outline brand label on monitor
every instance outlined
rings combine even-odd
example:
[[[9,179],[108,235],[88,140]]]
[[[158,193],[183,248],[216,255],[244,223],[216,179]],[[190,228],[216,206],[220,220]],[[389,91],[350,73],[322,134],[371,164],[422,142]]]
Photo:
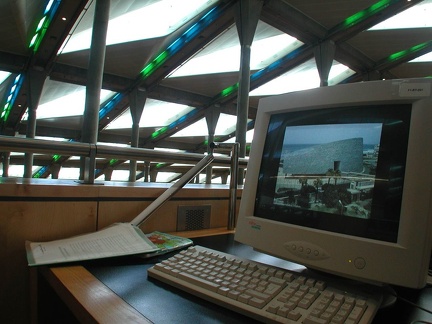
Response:
[[[430,96],[431,92],[431,84],[429,83],[401,83],[399,87],[399,96],[404,97],[426,97]]]

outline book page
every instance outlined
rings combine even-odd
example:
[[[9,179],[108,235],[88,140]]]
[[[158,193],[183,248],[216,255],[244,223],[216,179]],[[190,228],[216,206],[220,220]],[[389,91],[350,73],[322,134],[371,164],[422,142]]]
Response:
[[[27,257],[29,266],[36,265],[58,263],[102,258],[135,254],[154,252],[160,249],[150,241],[139,228],[128,223],[117,223],[99,231],[70,238],[47,242],[26,242]]]

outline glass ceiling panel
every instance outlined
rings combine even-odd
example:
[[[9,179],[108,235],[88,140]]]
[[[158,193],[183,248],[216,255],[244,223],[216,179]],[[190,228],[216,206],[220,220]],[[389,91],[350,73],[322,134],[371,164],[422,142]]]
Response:
[[[278,94],[315,88],[320,86],[320,80],[316,64],[315,59],[312,59],[296,67],[288,72],[273,80],[250,92],[250,96],[276,95]],[[353,75],[355,72],[344,65],[333,60],[333,64],[329,74],[329,85],[334,85],[342,81],[351,75]]]
[[[110,19],[107,34],[107,45],[110,45],[164,36],[171,33],[183,25],[188,21],[214,4],[218,0],[176,0],[150,1],[136,0],[130,1],[118,0],[112,2],[110,9]],[[61,53],[65,53],[82,50],[90,48],[93,20],[96,0],[93,2],[77,26],[74,33],[60,51]],[[161,17],[161,12],[163,12],[163,17]]]
[[[208,136],[208,129],[206,119],[202,117],[202,119],[174,134],[172,137],[178,137],[199,136]],[[237,117],[232,115],[224,114],[220,114],[215,131],[215,135],[227,135],[235,131],[237,119]]]
[[[4,82],[11,74],[11,73],[3,71],[0,71],[0,84]]]
[[[8,177],[23,177],[24,173],[24,165],[10,165],[8,169]],[[32,172],[34,172],[40,167],[36,166],[33,166],[32,168]],[[3,168],[0,168],[0,176],[3,176]]]
[[[66,179],[75,180],[79,179],[80,174],[80,170],[81,169],[77,168],[61,167],[59,171],[59,176],[58,174],[59,179]]]
[[[428,62],[432,62],[432,52],[430,52],[408,62],[409,63],[413,63]]]
[[[254,133],[254,129],[252,129],[246,132],[246,143],[252,143]],[[236,137],[233,137],[228,140],[223,143],[235,143],[236,141]]]
[[[44,85],[39,105],[37,111],[37,119],[42,119],[58,117],[77,116],[83,115],[85,105],[86,87],[63,82],[60,82],[47,79]],[[110,91],[101,89],[100,102],[102,103],[112,96],[114,93]],[[23,120],[27,119],[27,114],[24,114]]]
[[[140,127],[160,127],[168,125],[195,108],[184,105],[160,101],[152,99],[147,99],[145,105],[142,116],[140,120]],[[132,128],[132,119],[130,109],[127,109],[116,119],[107,126],[106,129],[117,129]]]
[[[380,23],[369,29],[370,30],[382,30],[395,29],[418,28],[425,28],[432,27],[432,0],[424,0],[424,1],[394,16]]]
[[[239,38],[235,26],[232,26],[219,36],[210,44],[198,53],[182,66],[171,74],[170,77],[176,77],[192,75],[198,75],[238,71],[240,62],[240,56],[241,52]],[[267,66],[301,46],[303,43],[294,38],[259,20],[251,48],[251,63],[250,61],[251,70],[258,70]]]

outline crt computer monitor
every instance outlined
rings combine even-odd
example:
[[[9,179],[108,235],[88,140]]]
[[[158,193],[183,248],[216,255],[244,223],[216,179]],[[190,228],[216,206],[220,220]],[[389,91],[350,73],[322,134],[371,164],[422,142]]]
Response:
[[[235,239],[251,246],[256,250],[324,272],[379,285],[390,284],[421,289],[426,283],[431,247],[432,226],[431,199],[432,167],[432,79],[418,79],[374,81],[324,87],[260,99],[254,134],[236,228]]]

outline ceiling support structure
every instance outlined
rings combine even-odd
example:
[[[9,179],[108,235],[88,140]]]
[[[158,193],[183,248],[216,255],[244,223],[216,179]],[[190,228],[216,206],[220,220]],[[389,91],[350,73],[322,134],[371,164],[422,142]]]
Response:
[[[96,144],[97,140],[99,119],[100,97],[103,75],[106,46],[106,38],[109,19],[110,0],[96,0],[96,4],[94,18],[92,35],[88,70],[86,92],[85,107],[82,126],[82,136],[81,141],[84,143]],[[81,159],[80,179],[87,183],[93,183],[95,178],[95,160],[91,156]]]
[[[130,147],[138,147],[139,143],[139,126],[141,118],[147,98],[147,92],[138,88],[134,88],[129,95],[130,111],[132,119],[131,140]],[[129,182],[136,182],[137,161],[135,160],[130,160],[130,165]]]
[[[236,4],[235,17],[236,25],[241,47],[241,55],[239,79],[237,106],[236,142],[240,143],[239,157],[245,158],[246,154],[246,140],[247,124],[249,103],[250,81],[250,67],[251,47],[258,22],[260,17],[263,4],[263,0],[255,0],[251,1],[247,0],[241,0]],[[238,176],[238,184],[243,184],[243,170],[240,170]]]
[[[205,115],[208,131],[207,151],[210,155],[213,149],[210,147],[210,143],[213,143],[215,140],[214,136],[218,120],[220,116],[220,105],[216,105],[211,108],[212,109],[208,109],[205,111]],[[210,164],[206,169],[206,183],[210,185],[212,178],[212,167]]]
[[[46,78],[46,74],[44,70],[29,69],[26,76],[26,81],[28,88],[29,97],[28,104],[28,119],[26,133],[26,138],[34,138],[36,133],[36,120],[37,118],[36,113],[39,103],[43,88]],[[32,178],[33,158],[33,153],[25,153],[24,172],[24,178]]]
[[[336,46],[334,42],[330,40],[327,40],[314,47],[314,52],[316,64],[320,78],[320,87],[328,86],[328,81],[329,75],[335,55]]]

